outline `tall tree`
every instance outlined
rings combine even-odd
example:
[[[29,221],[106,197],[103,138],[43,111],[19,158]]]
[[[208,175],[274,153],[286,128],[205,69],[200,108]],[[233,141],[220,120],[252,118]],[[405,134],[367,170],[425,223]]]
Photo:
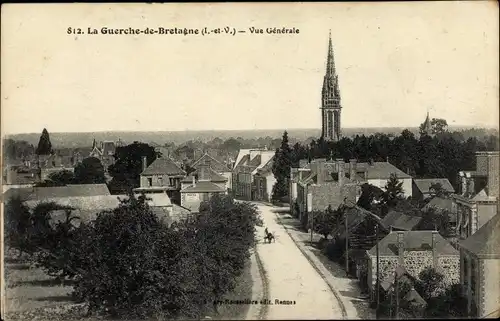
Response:
[[[36,150],[36,154],[39,155],[49,155],[53,153],[52,146],[50,139],[49,134],[46,128],[44,128],[40,137],[37,149]]]
[[[399,181],[396,174],[391,174],[390,177],[385,186],[385,191],[384,195],[385,205],[389,208],[395,207],[399,200],[403,199],[403,186],[402,188],[403,182]]]
[[[140,174],[143,170],[142,166],[142,158],[147,157],[147,165],[149,165],[157,158],[158,154],[155,150],[155,148],[147,144],[139,142],[133,142],[135,143],[121,147],[117,147],[114,155],[115,163],[109,166],[108,170],[113,179],[110,183],[110,188],[113,192],[120,193],[126,192],[133,188],[140,186]]]
[[[104,168],[101,162],[98,158],[93,157],[89,157],[84,159],[75,167],[74,178],[75,183],[80,184],[96,184],[105,183],[106,181],[104,173]]]
[[[276,151],[274,158],[272,169],[276,182],[273,188],[272,197],[275,201],[288,195],[288,185],[291,165],[292,163],[292,152],[288,140],[288,134],[286,130],[283,135],[280,147]]]

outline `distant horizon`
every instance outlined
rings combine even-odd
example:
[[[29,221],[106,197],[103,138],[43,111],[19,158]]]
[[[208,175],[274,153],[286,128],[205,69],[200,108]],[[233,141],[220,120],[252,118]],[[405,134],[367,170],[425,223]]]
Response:
[[[109,130],[87,131],[51,131],[49,128],[43,128],[39,130],[41,131],[8,133],[3,133],[3,137],[19,135],[25,135],[42,134],[43,129],[47,129],[49,135],[53,133],[56,134],[84,134],[97,133],[101,134],[122,132],[127,133],[146,133],[173,132],[177,133],[184,132],[215,132],[260,131],[309,131],[316,130],[321,131],[321,128],[305,128],[252,128],[230,129],[205,129],[165,130]],[[342,127],[341,130],[380,129],[399,129],[403,128],[412,129],[418,129],[419,125],[415,126],[376,126],[354,127],[356,126]],[[448,125],[448,129],[476,129],[495,130],[500,131],[499,125],[495,127],[484,125]]]

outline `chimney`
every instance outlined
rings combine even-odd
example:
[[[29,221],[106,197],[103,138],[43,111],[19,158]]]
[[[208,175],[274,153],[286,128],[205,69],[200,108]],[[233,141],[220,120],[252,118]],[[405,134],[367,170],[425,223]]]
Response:
[[[402,231],[398,231],[397,234],[397,240],[398,252],[399,264],[402,266],[404,266],[404,232]]]
[[[342,186],[344,184],[345,178],[345,167],[344,160],[342,159],[337,159],[338,169],[338,181],[340,186]]]
[[[466,173],[467,185],[467,192],[469,193],[469,197],[473,196],[475,193],[474,179],[471,174],[472,173]]]
[[[193,187],[196,186],[196,179],[194,175],[192,177],[192,183]]]
[[[148,157],[144,156],[142,158],[142,170],[145,171],[147,167],[147,158]]]
[[[437,266],[438,261],[437,246],[437,238],[439,234],[439,232],[437,231],[432,231],[432,239],[431,243],[433,259],[433,267],[436,268]]]
[[[355,177],[357,172],[357,160],[355,159],[350,159],[349,161],[350,163],[350,167],[349,165],[350,171],[350,178],[352,181]]]

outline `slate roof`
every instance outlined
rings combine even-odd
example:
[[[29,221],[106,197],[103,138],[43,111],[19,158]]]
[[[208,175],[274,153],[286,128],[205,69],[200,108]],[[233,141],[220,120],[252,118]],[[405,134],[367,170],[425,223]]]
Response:
[[[14,188],[7,190],[2,197],[7,200],[13,197],[20,197],[23,201],[36,200],[44,200],[49,198],[60,197],[94,196],[102,196],[111,195],[106,184],[76,184],[72,185],[51,187],[38,187],[20,188],[18,189]]]
[[[382,220],[382,224],[389,229],[390,227],[402,230],[410,231],[411,230],[418,225],[418,224],[422,219],[422,217],[414,215],[409,215],[401,212],[395,211],[390,211]]]
[[[445,191],[452,193],[456,192],[455,191],[448,179],[444,178],[433,178],[429,179],[414,179],[413,181],[418,190],[423,193],[430,193],[430,188],[432,184],[436,184],[439,183]]]
[[[209,161],[210,167],[212,169],[217,172],[221,173],[222,172],[227,172],[231,171],[227,166],[218,160],[207,153],[203,155],[196,161],[192,164],[192,167],[197,168],[198,165],[202,164],[207,161]]]
[[[248,165],[249,166],[256,167],[260,165],[261,163],[261,155],[259,154],[257,155],[251,160],[250,161]]]
[[[454,205],[454,203],[452,199],[438,197],[434,197],[423,207],[422,208],[423,211],[428,210],[428,209],[433,207],[434,208],[445,210],[452,212],[456,212]]]
[[[404,234],[404,246],[405,250],[432,250],[432,235],[434,231],[402,231]],[[382,256],[398,256],[397,237],[398,232],[391,232],[379,242],[379,254]],[[436,233],[436,244],[435,244],[438,255],[459,255],[459,252],[446,240],[438,233]],[[376,245],[368,251],[368,255],[376,256]]]
[[[195,186],[189,186],[180,191],[182,193],[202,193],[221,192],[225,192],[225,189],[209,181],[199,181],[197,182],[196,182]]]
[[[459,246],[471,252],[480,258],[491,258],[500,259],[500,213],[498,213],[485,224],[475,233],[466,239],[459,242]]]
[[[186,172],[179,167],[174,161],[169,158],[160,157],[151,163],[140,175],[159,175],[164,174],[172,176],[177,176],[186,175]]]

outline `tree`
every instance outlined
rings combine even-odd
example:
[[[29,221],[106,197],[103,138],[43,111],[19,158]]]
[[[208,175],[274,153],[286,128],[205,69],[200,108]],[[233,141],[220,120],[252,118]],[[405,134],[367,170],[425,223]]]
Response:
[[[63,171],[60,171],[49,174],[48,178],[51,181],[56,185],[54,186],[64,186],[70,184],[72,184],[74,179],[74,175],[71,171],[65,170],[61,170]]]
[[[74,182],[77,184],[99,184],[107,182],[104,173],[104,168],[100,160],[94,157],[89,157],[82,160],[82,162],[78,164],[75,168],[74,173]]]
[[[36,154],[39,155],[49,155],[53,153],[52,146],[49,135],[48,131],[44,128],[40,137],[37,149],[36,150]]]
[[[112,181],[110,183],[110,189],[115,193],[122,193],[127,191],[140,185],[140,174],[143,170],[142,158],[146,157],[147,161],[147,165],[149,165],[159,156],[154,147],[144,143],[136,142],[132,144],[121,147],[117,147],[114,155],[115,163],[109,166],[108,171],[112,177]]]
[[[440,295],[445,289],[444,279],[444,275],[438,272],[432,267],[427,267],[419,273],[419,279],[416,284],[416,288],[419,293],[422,297],[426,301],[433,297]]]
[[[429,187],[429,191],[431,195],[431,196],[442,197],[447,197],[449,194],[449,192],[444,189],[441,183],[437,182],[439,183],[434,183]]]
[[[397,175],[393,173],[390,177],[385,186],[385,192],[384,194],[385,204],[390,208],[394,207],[397,203],[397,202],[403,198],[403,182],[398,180]]]
[[[314,211],[313,215],[314,223],[313,227],[315,232],[322,235],[326,239],[328,239],[328,235],[330,235],[334,229],[338,224],[341,214],[340,210],[333,210],[330,205],[325,211]]]
[[[272,200],[279,200],[288,195],[288,185],[290,173],[292,162],[292,152],[288,142],[288,133],[285,131],[283,135],[280,147],[276,151],[273,162],[272,171],[276,180],[276,182],[273,188],[272,195]]]
[[[5,203],[5,222],[4,226],[5,232],[5,241],[8,246],[16,249],[19,251],[19,255],[30,252],[30,248],[28,245],[27,239],[31,225],[31,214],[28,207],[24,205],[22,200],[18,197],[13,197]]]
[[[384,191],[377,187],[373,185],[366,183],[362,185],[361,186],[361,194],[357,202],[357,205],[369,211],[371,210],[374,203],[380,203],[382,200],[384,193]]]
[[[434,117],[431,121],[432,134],[437,135],[441,134],[445,132],[446,132],[448,125],[445,119],[435,118]]]

